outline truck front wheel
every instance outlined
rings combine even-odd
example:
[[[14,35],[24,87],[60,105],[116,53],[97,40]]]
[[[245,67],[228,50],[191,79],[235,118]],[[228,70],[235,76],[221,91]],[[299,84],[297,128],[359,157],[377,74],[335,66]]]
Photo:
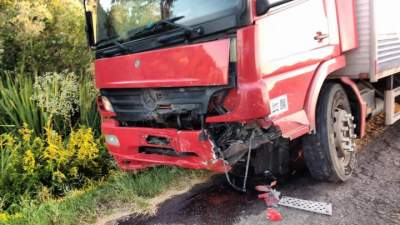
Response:
[[[337,83],[329,83],[323,86],[317,105],[316,118],[316,133],[304,136],[303,143],[304,155],[308,169],[314,178],[321,181],[338,182],[346,181],[351,177],[355,164],[356,147],[355,140],[356,139],[355,130],[354,118],[352,114],[349,100],[345,91],[341,85]]]

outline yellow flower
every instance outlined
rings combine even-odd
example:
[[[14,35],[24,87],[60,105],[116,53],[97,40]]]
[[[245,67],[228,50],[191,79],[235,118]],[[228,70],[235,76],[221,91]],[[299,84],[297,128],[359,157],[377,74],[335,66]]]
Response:
[[[43,149],[44,149],[44,143],[43,139],[39,138],[41,137],[36,137],[35,139],[34,137],[33,144],[34,147],[32,148]]]
[[[23,158],[23,168],[28,174],[32,174],[34,172],[36,165],[36,161],[33,152],[31,150],[27,150]]]
[[[97,145],[94,140],[92,131],[89,127],[89,129],[83,129],[79,130],[80,135],[82,136],[81,139],[81,143],[78,150],[77,155],[78,160],[81,161],[91,161],[96,158],[97,158],[99,151]]]
[[[4,135],[0,135],[0,150],[4,149],[5,145],[5,142]]]
[[[93,132],[91,128],[81,128],[81,129],[71,132],[70,139],[68,145],[68,151],[72,153],[72,152],[76,152],[77,162],[79,165],[83,165],[86,166],[89,162],[93,164],[93,160],[97,158],[99,154],[99,149],[96,142],[94,138]]]
[[[53,165],[55,163],[58,167],[65,164],[69,162],[71,156],[70,155],[66,149],[64,148],[64,144],[61,135],[49,128],[45,128],[46,132],[46,136],[47,146],[44,151],[43,153],[43,157],[47,162],[49,165]]]
[[[69,172],[69,173],[73,178],[77,178],[78,176],[78,168],[76,167],[72,167]]]
[[[0,213],[0,222],[7,222],[8,221],[10,216],[6,213]]]
[[[61,171],[57,170],[58,171],[53,172],[52,177],[52,179],[58,183],[63,183],[64,180],[65,182],[66,178],[66,177]]]
[[[23,125],[23,128],[19,129],[18,133],[19,132],[22,136],[22,138],[25,142],[29,142],[31,139],[31,138],[33,131],[29,129],[27,124],[25,122]]]
[[[11,148],[15,147],[15,141],[16,143],[15,137],[10,134],[8,134],[8,133],[4,135],[5,145],[6,147]]]

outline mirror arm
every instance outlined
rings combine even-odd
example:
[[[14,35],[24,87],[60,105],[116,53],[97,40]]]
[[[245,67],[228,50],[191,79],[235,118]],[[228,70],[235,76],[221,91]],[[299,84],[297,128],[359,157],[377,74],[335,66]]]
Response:
[[[256,15],[259,16],[266,14],[271,8],[293,1],[294,0],[284,0],[278,1],[274,3],[271,4],[269,0],[257,0],[256,3]]]
[[[86,25],[86,32],[89,46],[92,47],[94,47],[95,43],[94,38],[93,21],[92,16],[92,12],[85,11]]]

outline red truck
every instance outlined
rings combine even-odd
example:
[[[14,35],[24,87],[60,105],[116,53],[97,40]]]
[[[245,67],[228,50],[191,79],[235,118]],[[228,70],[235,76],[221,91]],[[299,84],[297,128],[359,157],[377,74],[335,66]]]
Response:
[[[109,151],[123,170],[135,170],[162,165],[167,165],[195,169],[205,169],[227,174],[229,181],[229,172],[239,168],[246,174],[259,174],[268,171],[275,175],[283,175],[288,172],[289,162],[303,154],[312,176],[318,180],[335,182],[348,180],[354,170],[357,150],[356,139],[363,137],[367,118],[385,111],[387,124],[392,124],[400,118],[400,114],[396,108],[400,93],[399,81],[400,63],[400,26],[399,1],[361,0],[85,0],[85,6],[88,42],[96,54],[95,70],[97,87],[100,91],[98,105],[102,118],[102,129]],[[297,153],[290,149],[301,149]]]

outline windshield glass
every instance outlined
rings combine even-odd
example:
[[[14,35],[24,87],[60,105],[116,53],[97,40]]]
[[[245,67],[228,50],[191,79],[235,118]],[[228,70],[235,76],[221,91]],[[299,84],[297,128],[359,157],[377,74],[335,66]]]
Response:
[[[231,13],[240,6],[240,0],[97,0],[95,18],[95,38],[97,43],[106,40],[114,38],[125,39],[133,32],[137,29],[148,27],[162,19],[182,17],[177,23],[189,26],[212,20],[226,15],[227,12]]]

